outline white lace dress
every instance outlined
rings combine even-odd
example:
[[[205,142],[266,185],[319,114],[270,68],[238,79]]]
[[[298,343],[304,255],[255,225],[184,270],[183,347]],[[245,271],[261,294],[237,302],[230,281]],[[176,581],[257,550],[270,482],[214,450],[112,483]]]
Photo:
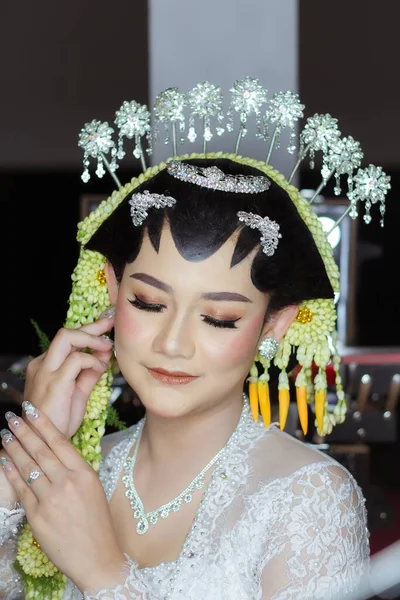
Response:
[[[308,600],[344,598],[347,592],[355,587],[368,570],[369,545],[364,499],[361,491],[351,474],[334,460],[279,430],[275,423],[266,430],[262,424],[255,425],[247,410],[239,442],[229,448],[217,464],[187,538],[177,560],[149,568],[140,568],[128,555],[121,584],[110,590],[98,590],[84,595],[87,600],[206,600]],[[16,548],[16,525],[23,517],[23,511],[17,507],[0,507],[0,598],[23,599],[19,578],[12,566]],[[105,450],[100,475],[108,500],[112,495],[120,476],[123,464],[131,449],[137,425],[125,431],[107,436],[103,441]],[[83,597],[80,591],[69,580],[63,600],[77,600]]]

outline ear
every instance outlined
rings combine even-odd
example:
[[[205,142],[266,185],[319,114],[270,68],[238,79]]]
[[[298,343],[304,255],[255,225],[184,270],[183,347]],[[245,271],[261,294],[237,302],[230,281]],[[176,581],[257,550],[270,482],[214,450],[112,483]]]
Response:
[[[282,339],[297,316],[299,309],[297,305],[291,305],[274,314],[266,323],[262,332],[261,340],[267,337],[273,337],[279,344]]]
[[[119,286],[116,278],[114,270],[110,262],[107,261],[104,269],[106,276],[108,291],[110,299],[112,305],[115,306],[117,299]]]

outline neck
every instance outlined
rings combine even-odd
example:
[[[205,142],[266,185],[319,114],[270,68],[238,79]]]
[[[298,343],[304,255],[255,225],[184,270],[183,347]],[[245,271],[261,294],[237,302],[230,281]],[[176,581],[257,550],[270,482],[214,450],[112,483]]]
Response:
[[[150,412],[146,416],[146,422],[140,444],[140,454],[146,457],[146,462],[158,467],[183,461],[189,458],[200,464],[209,460],[226,444],[237,426],[243,407],[242,393],[239,392],[224,402],[220,402],[201,411],[176,418],[163,418]]]

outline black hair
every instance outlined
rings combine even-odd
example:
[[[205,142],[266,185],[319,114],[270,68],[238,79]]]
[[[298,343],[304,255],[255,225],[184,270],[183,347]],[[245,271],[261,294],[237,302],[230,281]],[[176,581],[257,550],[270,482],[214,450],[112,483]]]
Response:
[[[253,251],[260,243],[260,232],[240,223],[237,216],[238,211],[250,212],[263,217],[267,216],[279,224],[282,237],[273,256],[269,258],[259,246],[251,267],[251,279],[256,288],[271,295],[268,314],[312,298],[333,298],[334,294],[322,259],[311,234],[286,191],[273,181],[267,191],[256,194],[225,192],[202,187],[176,179],[165,169],[135,189],[134,193],[146,191],[171,196],[177,201],[174,206],[161,209],[151,208],[143,226],[137,227],[132,223],[129,201],[131,192],[100,227],[85,246],[89,249],[101,252],[113,265],[117,279],[121,279],[125,266],[134,261],[140,251],[144,234],[147,233],[155,250],[159,251],[162,229],[167,219],[177,250],[186,260],[196,262],[213,255],[237,230],[238,234],[230,266],[236,265]],[[216,166],[226,174],[237,175],[261,175],[260,170],[226,159],[192,159],[184,161],[201,167]]]

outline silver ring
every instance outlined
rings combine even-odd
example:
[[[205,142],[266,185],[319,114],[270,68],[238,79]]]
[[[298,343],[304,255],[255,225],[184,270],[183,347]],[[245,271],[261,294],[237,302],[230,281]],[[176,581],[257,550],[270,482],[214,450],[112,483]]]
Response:
[[[39,478],[43,473],[41,471],[37,470],[32,470],[29,475],[28,479],[27,480],[27,484],[31,486],[32,482]]]

